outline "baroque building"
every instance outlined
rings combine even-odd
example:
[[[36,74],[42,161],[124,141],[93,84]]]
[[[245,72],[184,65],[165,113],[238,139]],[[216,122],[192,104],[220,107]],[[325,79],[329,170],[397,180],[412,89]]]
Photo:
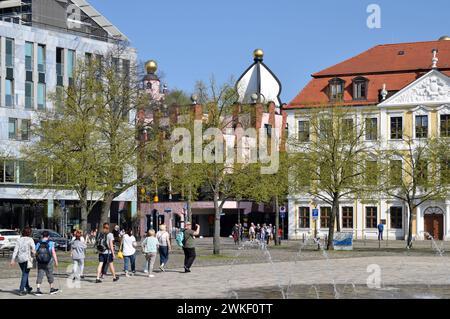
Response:
[[[312,75],[312,79],[306,86],[285,108],[291,137],[296,139],[304,137],[309,138],[311,129],[308,123],[308,114],[315,107],[327,107],[338,105],[355,110],[356,120],[367,124],[363,143],[380,142],[383,148],[402,147],[404,136],[412,137],[415,144],[429,137],[450,137],[450,37],[443,37],[436,41],[378,45],[358,55]],[[347,198],[340,202],[340,225],[343,232],[352,232],[355,239],[377,238],[377,225],[381,223],[385,224],[385,238],[394,239],[404,239],[407,234],[409,216],[406,204],[394,198],[384,198],[373,202]],[[289,237],[295,239],[312,236],[316,228],[320,236],[326,236],[328,229],[323,221],[330,210],[329,205],[320,201],[313,205],[310,197],[298,194],[289,194]],[[450,240],[450,198],[443,200],[428,201],[421,204],[416,210],[412,220],[413,238],[424,239],[424,233],[428,233],[437,239]],[[312,212],[316,207],[319,211],[318,221],[313,218]]]

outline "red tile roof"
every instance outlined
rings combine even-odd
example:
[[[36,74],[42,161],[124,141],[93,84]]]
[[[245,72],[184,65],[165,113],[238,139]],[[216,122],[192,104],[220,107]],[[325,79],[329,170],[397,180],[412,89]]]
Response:
[[[287,109],[309,106],[330,104],[327,92],[329,80],[337,76],[345,81],[344,105],[363,105],[379,103],[379,93],[385,83],[388,91],[398,91],[414,81],[427,72],[431,70],[432,49],[438,49],[438,70],[450,76],[450,41],[431,41],[429,42],[422,42],[380,45],[372,48],[358,55],[312,75],[313,79],[308,84],[288,105]],[[352,80],[357,76],[362,76],[369,79],[368,96],[366,101],[353,101],[352,94]]]

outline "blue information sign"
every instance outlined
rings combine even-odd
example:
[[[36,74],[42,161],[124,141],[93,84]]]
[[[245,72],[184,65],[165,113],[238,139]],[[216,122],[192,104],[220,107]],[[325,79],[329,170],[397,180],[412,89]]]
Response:
[[[317,209],[313,209],[312,211],[312,215],[313,219],[317,220],[319,216],[319,210]]]

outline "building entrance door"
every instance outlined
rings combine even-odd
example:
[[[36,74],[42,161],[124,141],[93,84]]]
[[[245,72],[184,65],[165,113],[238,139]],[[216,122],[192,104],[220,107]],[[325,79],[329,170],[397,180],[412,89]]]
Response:
[[[424,220],[424,231],[432,236],[436,240],[443,240],[444,220],[444,216],[443,212],[440,208],[436,207],[430,207],[425,211]]]

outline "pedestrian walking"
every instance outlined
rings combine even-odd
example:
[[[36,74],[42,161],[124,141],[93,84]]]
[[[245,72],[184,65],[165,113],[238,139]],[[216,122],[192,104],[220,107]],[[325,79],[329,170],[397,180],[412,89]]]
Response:
[[[196,257],[195,244],[195,237],[193,236],[198,236],[200,233],[200,225],[196,224],[196,231],[192,230],[192,223],[187,221],[185,230],[183,232],[184,239],[183,240],[183,249],[185,257],[184,262],[184,267],[185,273],[190,273],[191,271],[190,269]]]
[[[53,287],[54,280],[53,267],[58,267],[58,261],[55,249],[55,243],[49,239],[49,231],[43,231],[42,235],[42,239],[37,243],[35,247],[36,254],[37,272],[38,270],[37,279],[37,289],[35,295],[40,297],[42,294],[40,287],[43,281],[44,275],[47,277],[48,282],[50,286],[50,294],[52,295],[58,293],[60,290]]]
[[[255,231],[256,237],[260,242],[261,239],[261,228],[260,224],[257,224]]]
[[[74,239],[71,245],[71,253],[73,264],[73,270],[72,274],[74,280],[80,280],[84,278],[84,268],[85,252],[87,247],[86,243],[82,240],[82,236],[81,231],[77,230],[74,234]]]
[[[133,276],[136,272],[135,264],[136,258],[136,251],[135,247],[137,246],[135,235],[134,237],[131,227],[126,232],[122,238],[122,251],[124,258],[124,272],[126,277],[130,277],[129,268],[129,263],[131,267],[131,273]]]
[[[99,264],[97,270],[97,274],[96,283],[100,283],[102,282],[100,278],[105,274],[106,274],[106,270],[108,266],[113,276],[113,282],[119,281],[119,276],[116,275],[114,265],[113,263],[115,255],[114,246],[114,235],[109,232],[110,228],[108,223],[104,223],[102,232],[99,236],[97,243],[97,248],[99,255]]]
[[[237,224],[235,224],[232,229],[232,235],[235,245],[238,245],[239,243],[239,225]]]
[[[21,237],[17,240],[12,257],[11,262],[11,266],[14,266],[16,262],[18,263],[22,273],[18,294],[21,296],[25,296],[27,294],[32,292],[33,288],[29,284],[29,274],[33,266],[33,257],[35,254],[35,245],[33,240],[31,237],[32,231],[30,227],[26,227],[23,231]]]
[[[148,273],[148,277],[154,277],[153,273],[153,269],[156,258],[158,246],[158,241],[155,236],[155,232],[152,228],[148,232],[147,236],[144,240],[142,244],[142,248],[146,258],[147,264]]]
[[[377,227],[378,231],[378,240],[380,240],[378,241],[383,240],[383,234],[384,228],[384,224],[383,224],[380,222]]]
[[[256,233],[255,226],[252,222],[249,229],[249,240],[252,241],[256,239]]]
[[[169,253],[171,250],[170,234],[168,233],[166,229],[166,225],[163,224],[159,226],[159,230],[157,234],[156,235],[156,239],[157,237],[159,247],[160,263],[160,270],[165,273],[165,268],[166,268],[169,257]]]
[[[239,239],[242,243],[244,236],[244,228],[241,223],[240,225],[239,223]]]

